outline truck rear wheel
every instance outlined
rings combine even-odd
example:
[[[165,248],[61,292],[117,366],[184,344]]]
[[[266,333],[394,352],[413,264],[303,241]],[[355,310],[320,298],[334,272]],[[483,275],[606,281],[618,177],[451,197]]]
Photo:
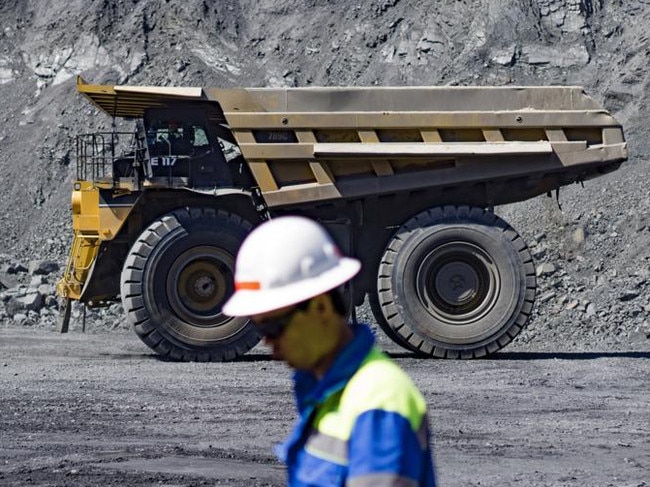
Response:
[[[250,350],[260,339],[249,319],[227,317],[221,313],[221,307],[234,291],[234,267],[236,252],[252,226],[240,217],[222,210],[193,208],[188,210],[178,210],[155,221],[142,233],[129,252],[121,276],[121,297],[128,319],[143,342],[159,354],[175,360],[194,361],[220,361],[232,359]]]
[[[466,206],[445,206],[427,210],[408,220],[397,232],[389,243],[380,262],[377,284],[377,298],[386,325],[401,339],[396,342],[407,348],[429,356],[445,358],[476,358],[495,352],[511,341],[524,328],[533,307],[536,285],[534,265],[529,251],[522,238],[504,221],[492,213],[479,208]]]
[[[380,303],[379,292],[375,291],[368,294],[369,304],[373,315],[377,323],[388,338],[400,346],[414,352],[419,353],[419,350],[396,331],[391,326],[387,321],[386,316],[392,316],[394,312],[388,308],[391,306],[384,301],[384,306]]]

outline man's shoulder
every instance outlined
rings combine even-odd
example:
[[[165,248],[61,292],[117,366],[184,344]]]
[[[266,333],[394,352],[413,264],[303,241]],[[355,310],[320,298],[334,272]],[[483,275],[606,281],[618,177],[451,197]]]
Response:
[[[357,371],[351,378],[343,393],[342,402],[352,405],[360,413],[366,410],[377,409],[399,413],[407,417],[411,417],[415,414],[424,414],[426,410],[426,403],[423,397],[409,376],[392,360],[377,348],[373,347]]]
[[[373,346],[366,356],[357,372],[358,376],[367,378],[371,375],[376,375],[380,376],[385,373],[387,377],[396,379],[396,383],[411,383],[411,380],[406,372],[394,361],[376,346]]]

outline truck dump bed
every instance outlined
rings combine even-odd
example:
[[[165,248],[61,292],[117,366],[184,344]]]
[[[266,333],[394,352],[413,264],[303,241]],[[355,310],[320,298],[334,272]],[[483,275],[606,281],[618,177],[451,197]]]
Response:
[[[217,102],[220,110],[219,120],[230,128],[269,207],[297,205],[323,200],[353,199],[405,191],[425,190],[445,194],[444,203],[459,202],[486,206],[520,201],[574,182],[588,179],[616,169],[628,156],[621,125],[579,87],[393,87],[201,89],[197,88],[103,87],[113,93],[99,93],[94,85],[80,85],[80,91],[113,116],[141,116],[144,109],[174,101]]]

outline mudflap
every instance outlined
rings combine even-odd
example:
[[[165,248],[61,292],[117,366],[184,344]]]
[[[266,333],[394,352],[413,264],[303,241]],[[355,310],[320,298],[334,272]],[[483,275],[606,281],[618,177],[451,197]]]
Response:
[[[57,331],[60,333],[66,333],[68,332],[71,315],[72,303],[72,299],[65,299],[64,306],[59,315],[57,323]]]

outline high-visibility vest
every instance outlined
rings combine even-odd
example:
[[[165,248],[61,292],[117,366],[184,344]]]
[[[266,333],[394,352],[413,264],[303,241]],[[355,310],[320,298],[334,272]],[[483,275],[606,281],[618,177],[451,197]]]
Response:
[[[315,410],[310,428],[305,432],[303,448],[296,456],[294,465],[288,465],[290,485],[301,486],[305,485],[324,486],[346,485],[351,487],[412,486],[435,486],[429,438],[426,401],[406,373],[374,346],[343,389],[331,395]]]

